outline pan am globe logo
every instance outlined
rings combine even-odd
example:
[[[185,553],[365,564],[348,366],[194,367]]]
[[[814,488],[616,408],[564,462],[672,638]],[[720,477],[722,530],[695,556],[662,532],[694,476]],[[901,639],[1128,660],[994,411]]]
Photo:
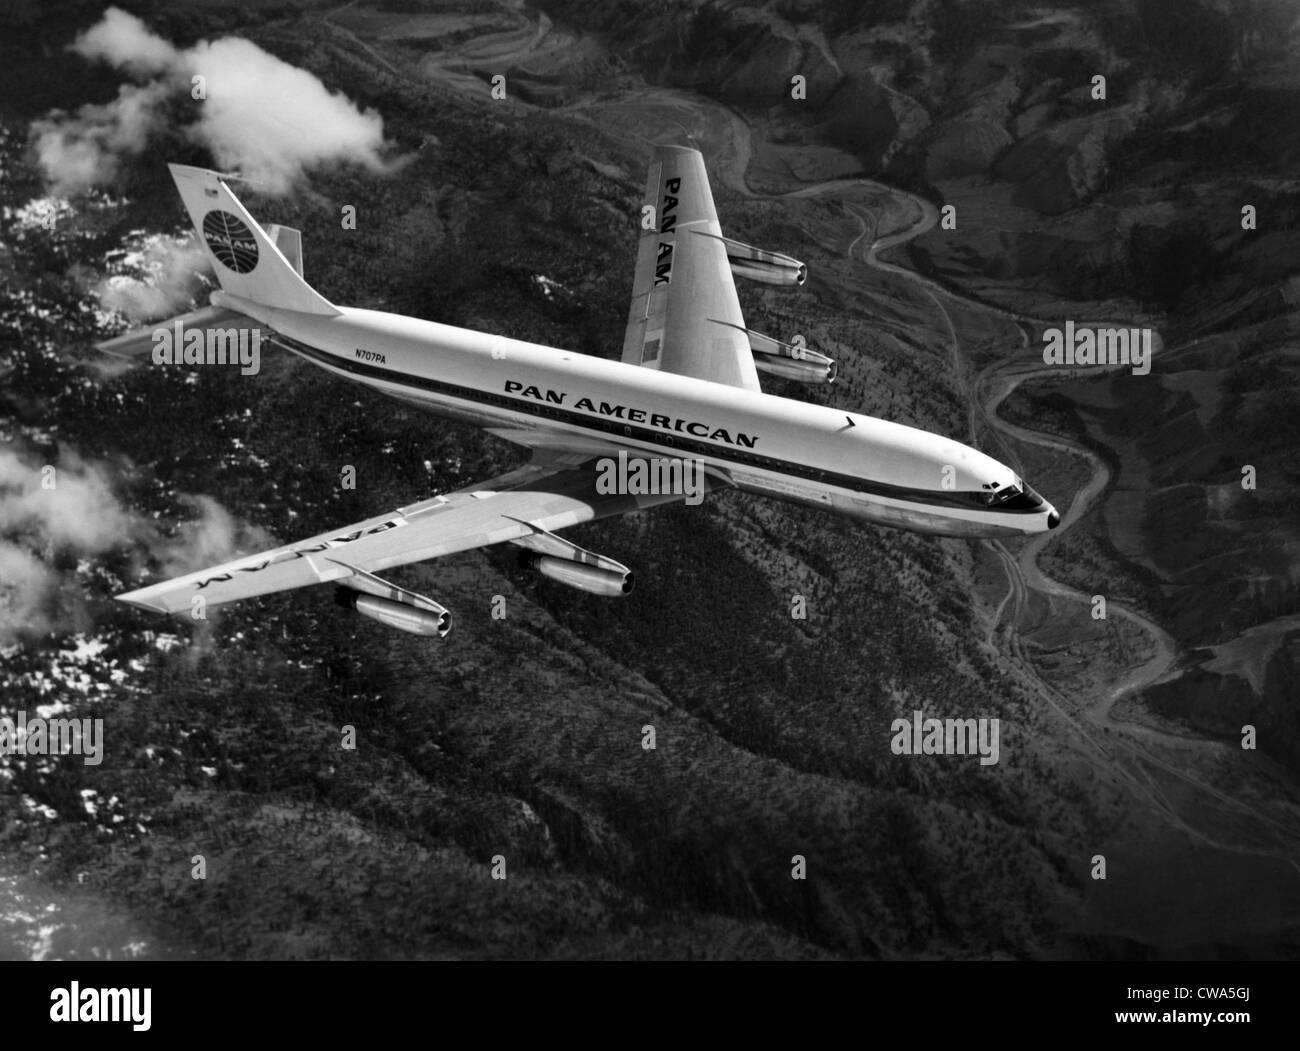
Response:
[[[257,266],[259,253],[256,239],[246,224],[236,216],[224,211],[215,210],[207,213],[202,220],[203,233],[208,246],[221,264],[235,272],[242,274],[249,273]]]

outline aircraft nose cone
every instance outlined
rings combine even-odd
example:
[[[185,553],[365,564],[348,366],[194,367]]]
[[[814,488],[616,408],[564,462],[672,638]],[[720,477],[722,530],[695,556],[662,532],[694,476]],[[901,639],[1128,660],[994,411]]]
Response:
[[[1049,530],[1057,528],[1060,522],[1060,513],[1053,509],[1048,516],[1047,521],[1047,526]]]

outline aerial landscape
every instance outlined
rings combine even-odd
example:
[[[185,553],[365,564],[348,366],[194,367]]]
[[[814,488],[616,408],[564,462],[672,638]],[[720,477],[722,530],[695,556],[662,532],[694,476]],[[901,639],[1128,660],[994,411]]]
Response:
[[[0,77],[0,862],[0,959],[449,959],[1296,960],[1300,947],[1300,14],[1289,0],[1124,0],[1047,4],[983,0],[573,0],[56,4],[8,0]],[[121,594],[464,488],[526,462],[522,446],[343,381],[266,342],[256,368],[122,361],[94,344],[206,305],[218,285],[167,164],[221,170],[257,220],[301,230],[301,274],[328,299],[618,361],[624,344],[650,159],[661,144],[699,150],[726,235],[805,262],[802,286],[735,281],[746,325],[835,359],[834,384],[761,375],[763,392],[937,433],[1010,465],[1061,513],[1048,532],[977,539],[917,535],[739,491],[573,526],[563,536],[631,567],[637,588],[617,600],[561,586],[501,544],[393,569],[392,581],[432,596],[455,615],[446,638],[417,637],[355,615],[325,585],[223,605],[202,616],[156,614],[115,601]],[[20,719],[103,720],[95,756],[5,746]],[[933,754],[922,746],[922,715],[1000,727],[991,755]]]

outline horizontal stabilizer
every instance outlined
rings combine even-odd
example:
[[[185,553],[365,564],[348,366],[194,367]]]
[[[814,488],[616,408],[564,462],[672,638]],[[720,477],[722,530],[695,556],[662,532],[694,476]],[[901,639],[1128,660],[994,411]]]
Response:
[[[150,353],[159,341],[155,334],[161,332],[174,334],[176,325],[180,325],[182,330],[235,329],[239,330],[257,328],[257,323],[243,314],[224,307],[209,306],[174,318],[158,321],[146,326],[132,330],[118,337],[95,343],[96,349],[114,356],[129,360],[140,358]]]

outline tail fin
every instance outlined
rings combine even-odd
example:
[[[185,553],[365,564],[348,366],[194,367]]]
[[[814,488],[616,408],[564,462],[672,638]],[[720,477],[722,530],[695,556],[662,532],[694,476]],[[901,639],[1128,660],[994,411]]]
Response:
[[[273,235],[264,230],[248,213],[218,173],[195,167],[170,163],[169,167],[195,228],[209,256],[222,290],[246,300],[272,308],[333,316],[341,312],[308,285],[302,276],[301,243],[296,230],[273,226]],[[286,258],[286,248],[293,259]]]

